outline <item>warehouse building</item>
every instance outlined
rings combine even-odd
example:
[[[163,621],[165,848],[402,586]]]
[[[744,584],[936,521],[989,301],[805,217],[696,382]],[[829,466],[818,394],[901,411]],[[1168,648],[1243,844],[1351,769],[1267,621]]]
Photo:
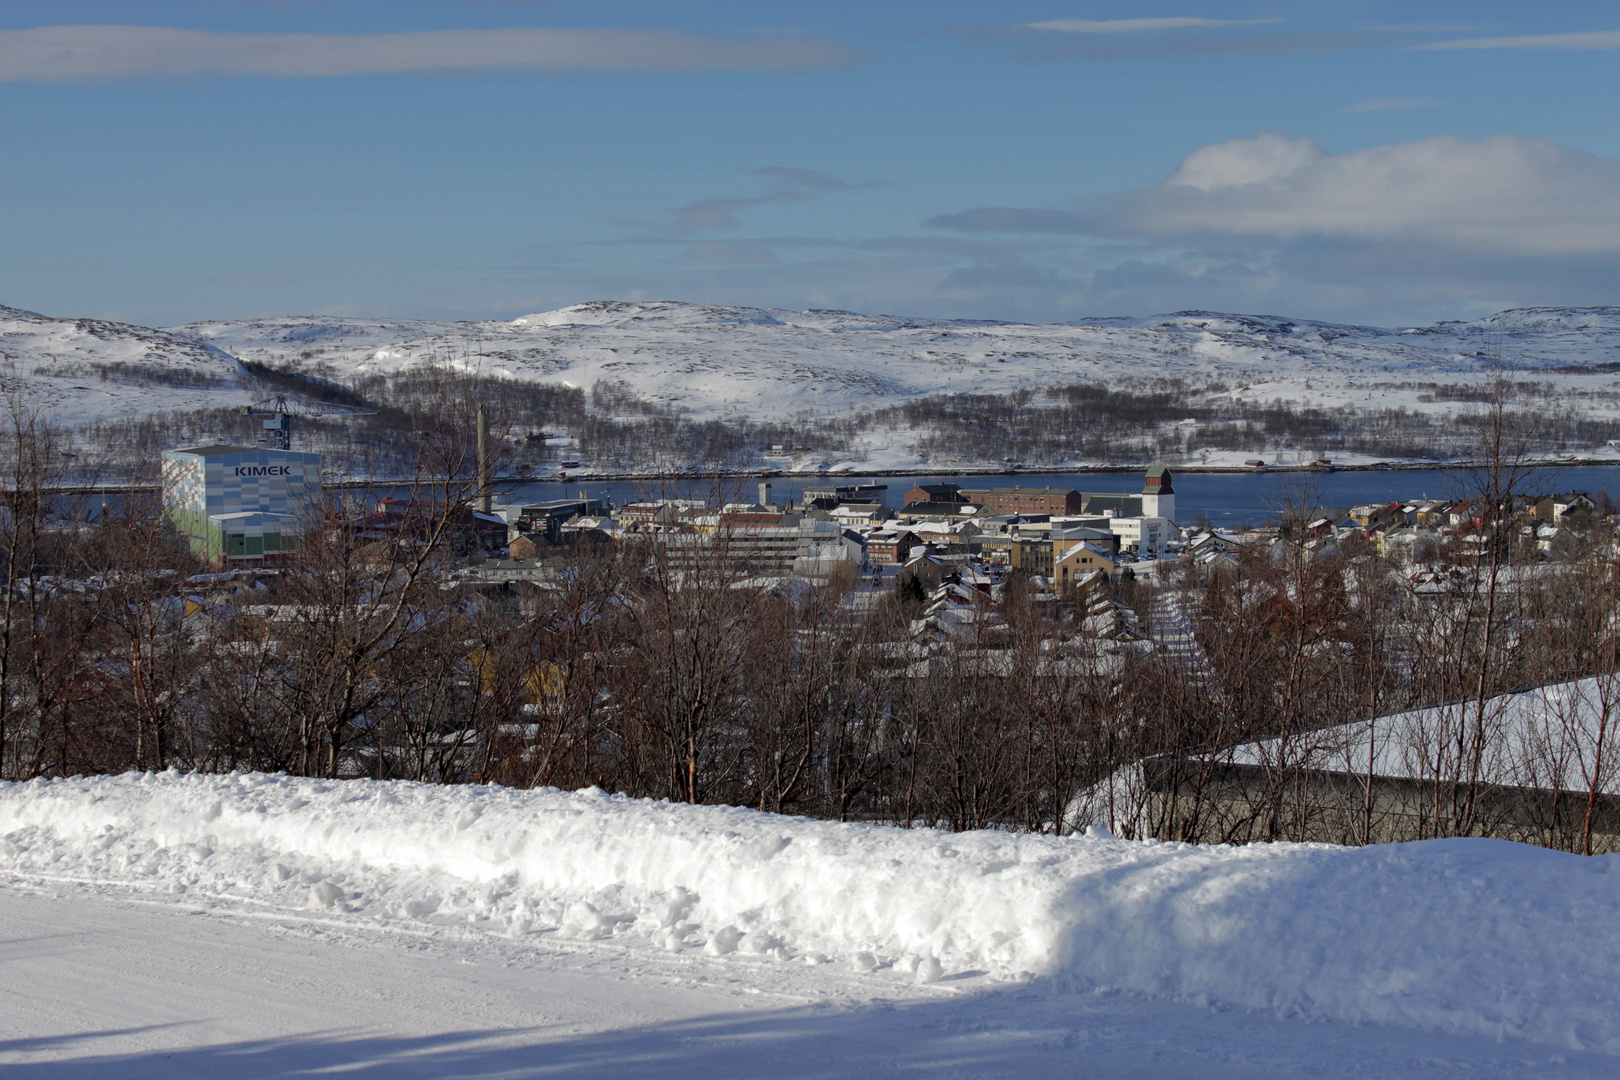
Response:
[[[321,455],[273,449],[214,445],[166,451],[163,456],[163,493],[165,510],[198,555],[218,565],[257,564],[285,557],[298,548],[306,519],[319,508]]]

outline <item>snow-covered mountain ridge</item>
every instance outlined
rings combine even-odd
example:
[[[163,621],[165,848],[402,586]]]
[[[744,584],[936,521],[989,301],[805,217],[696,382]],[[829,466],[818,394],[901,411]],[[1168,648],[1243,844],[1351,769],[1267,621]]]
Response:
[[[301,316],[196,323],[159,330],[93,320],[57,319],[0,307],[0,348],[17,378],[62,416],[130,415],[159,408],[191,408],[246,396],[224,385],[207,391],[123,386],[115,373],[101,386],[85,374],[87,364],[130,364],[234,377],[240,360],[306,364],[342,377],[446,363],[496,376],[590,387],[600,380],[622,383],[644,398],[689,408],[698,416],[831,414],[942,393],[1000,393],[1086,381],[1116,381],[1161,376],[1219,380],[1247,399],[1281,398],[1321,405],[1406,405],[1423,409],[1414,381],[1478,381],[1501,364],[1572,390],[1609,391],[1617,385],[1612,371],[1582,369],[1620,362],[1620,307],[1514,309],[1473,321],[1396,329],[1197,311],[1140,318],[1101,318],[1046,325],[650,302],[597,301],[502,321],[444,322]]]
[[[1093,380],[1114,381],[1162,375],[1220,379],[1247,396],[1309,400],[1325,405],[1366,403],[1372,384],[1425,379],[1477,380],[1496,357],[1513,366],[1538,369],[1620,360],[1620,308],[1542,308],[1513,310],[1480,320],[1396,330],[1270,317],[1201,312],[1040,325],[969,320],[913,319],[838,311],[701,306],[672,302],[592,302],[502,322],[414,323],[306,318],[195,324],[174,329],[244,358],[278,362],[304,355],[344,373],[385,370],[447,357],[497,375],[564,382],[587,388],[600,379],[623,381],[642,396],[709,414],[787,415],[803,410],[821,413],[887,404],[935,393],[997,393]],[[1563,375],[1584,383],[1591,376]]]

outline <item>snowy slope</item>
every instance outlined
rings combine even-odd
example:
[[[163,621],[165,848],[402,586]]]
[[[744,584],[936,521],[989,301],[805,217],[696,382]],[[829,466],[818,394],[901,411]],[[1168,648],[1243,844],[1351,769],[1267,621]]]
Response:
[[[237,356],[276,362],[305,356],[343,373],[385,370],[434,361],[463,364],[514,378],[553,380],[587,388],[600,379],[624,381],[644,396],[711,414],[787,415],[804,409],[822,413],[899,402],[922,394],[999,392],[1071,382],[1157,376],[1218,377],[1245,396],[1362,405],[1382,393],[1388,404],[1419,404],[1416,393],[1389,389],[1403,380],[1478,380],[1493,356],[1530,368],[1620,361],[1620,308],[1516,310],[1473,322],[1400,330],[1202,312],[1048,325],[900,318],[839,312],[701,306],[670,302],[594,302],[502,322],[424,323],[304,318],[194,324],[174,330],[217,345]],[[1545,376],[1577,388],[1613,388],[1613,374]]]
[[[1219,379],[1245,399],[1452,410],[1456,403],[1422,401],[1418,381],[1467,382],[1484,379],[1499,360],[1570,393],[1568,403],[1596,415],[1620,415],[1620,380],[1613,371],[1551,372],[1554,367],[1620,364],[1620,308],[1535,308],[1421,328],[1391,329],[1203,312],[1042,325],[647,302],[603,301],[501,321],[447,323],[306,316],[198,323],[160,331],[88,320],[56,319],[0,308],[0,344],[17,375],[63,418],[117,415],[211,403],[241,393],[159,390],[49,374],[66,363],[117,362],[232,374],[233,358],[321,367],[340,377],[433,364],[455,365],[503,377],[590,387],[600,380],[621,381],[643,397],[710,415],[790,416],[806,410],[821,415],[894,404],[925,394],[1001,392],[1081,381],[1171,376]]]
[[[146,414],[162,410],[231,406],[247,402],[250,398],[236,385],[240,364],[226,352],[193,337],[105,320],[56,318],[0,306],[0,375],[8,385],[26,386],[31,401],[61,421]],[[168,377],[169,382],[190,381],[207,385],[175,386],[141,379],[142,373]]]
[[[1587,858],[1494,841],[1446,841],[1356,849],[1280,844],[1231,848],[986,833],[956,835],[790,819],[730,808],[680,806],[583,793],[304,780],[258,775],[133,775],[0,786],[0,858],[9,879],[110,882],[249,903],[267,912],[304,910],[396,932],[472,934],[512,941],[600,943],[647,955],[706,955],[729,963],[827,965],[904,985],[983,979],[1120,990],[1302,1017],[1519,1039],[1620,1056],[1620,857]]]

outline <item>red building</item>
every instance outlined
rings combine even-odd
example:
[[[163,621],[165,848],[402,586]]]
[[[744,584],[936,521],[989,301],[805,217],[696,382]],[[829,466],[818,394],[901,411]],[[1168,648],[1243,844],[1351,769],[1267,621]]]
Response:
[[[962,503],[968,501],[959,485],[952,483],[936,483],[932,484],[920,484],[906,492],[904,499],[904,505],[932,503]]]
[[[974,490],[962,490],[959,494],[964,500],[987,505],[994,514],[1040,514],[1063,515],[1080,514],[1084,497],[1075,489],[1031,488],[1016,486]]]
[[[897,563],[906,561],[912,549],[921,543],[913,533],[906,532],[896,534],[886,533],[874,533],[867,537],[867,560],[872,563]]]

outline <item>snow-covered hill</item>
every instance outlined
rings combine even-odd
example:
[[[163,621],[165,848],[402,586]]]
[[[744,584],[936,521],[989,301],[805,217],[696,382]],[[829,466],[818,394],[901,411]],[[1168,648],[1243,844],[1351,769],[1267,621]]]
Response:
[[[138,415],[166,409],[190,409],[242,404],[250,399],[237,383],[241,365],[224,351],[193,336],[104,320],[61,318],[0,306],[0,378],[8,385],[24,386],[31,401],[64,422],[104,417]]]
[[[593,302],[502,322],[440,323],[296,318],[194,324],[174,329],[243,358],[279,362],[297,358],[329,364],[340,373],[388,370],[433,361],[473,365],[488,373],[590,386],[600,379],[621,380],[646,397],[715,415],[734,410],[760,417],[890,404],[923,394],[999,392],[1087,380],[1115,380],[1163,375],[1219,378],[1248,396],[1364,405],[1380,383],[1386,396],[1404,397],[1386,384],[1412,380],[1477,379],[1497,356],[1513,366],[1535,368],[1620,361],[1620,308],[1514,310],[1478,321],[1399,330],[1203,312],[1046,325],[887,317],[843,312],[699,306],[672,302]],[[1615,383],[1611,374],[1551,376],[1578,385]]]
[[[1392,329],[1204,312],[1043,325],[647,302],[602,301],[501,321],[454,323],[303,316],[199,323],[159,331],[91,320],[55,319],[0,307],[0,346],[15,375],[63,418],[116,415],[246,400],[228,384],[238,359],[323,367],[340,377],[434,364],[456,365],[491,375],[590,387],[600,380],[619,381],[644,398],[689,408],[699,416],[783,417],[806,411],[821,415],[902,402],[921,395],[1039,390],[1064,383],[1166,376],[1218,379],[1247,400],[1280,398],[1323,405],[1452,407],[1423,401],[1422,389],[1404,383],[1477,381],[1503,363],[1570,392],[1570,403],[1596,415],[1620,415],[1614,371],[1550,371],[1620,363],[1620,307],[1516,309],[1475,321]],[[228,381],[209,390],[146,386],[123,371],[101,379],[84,373],[94,364],[139,365],[151,371],[209,372]]]

